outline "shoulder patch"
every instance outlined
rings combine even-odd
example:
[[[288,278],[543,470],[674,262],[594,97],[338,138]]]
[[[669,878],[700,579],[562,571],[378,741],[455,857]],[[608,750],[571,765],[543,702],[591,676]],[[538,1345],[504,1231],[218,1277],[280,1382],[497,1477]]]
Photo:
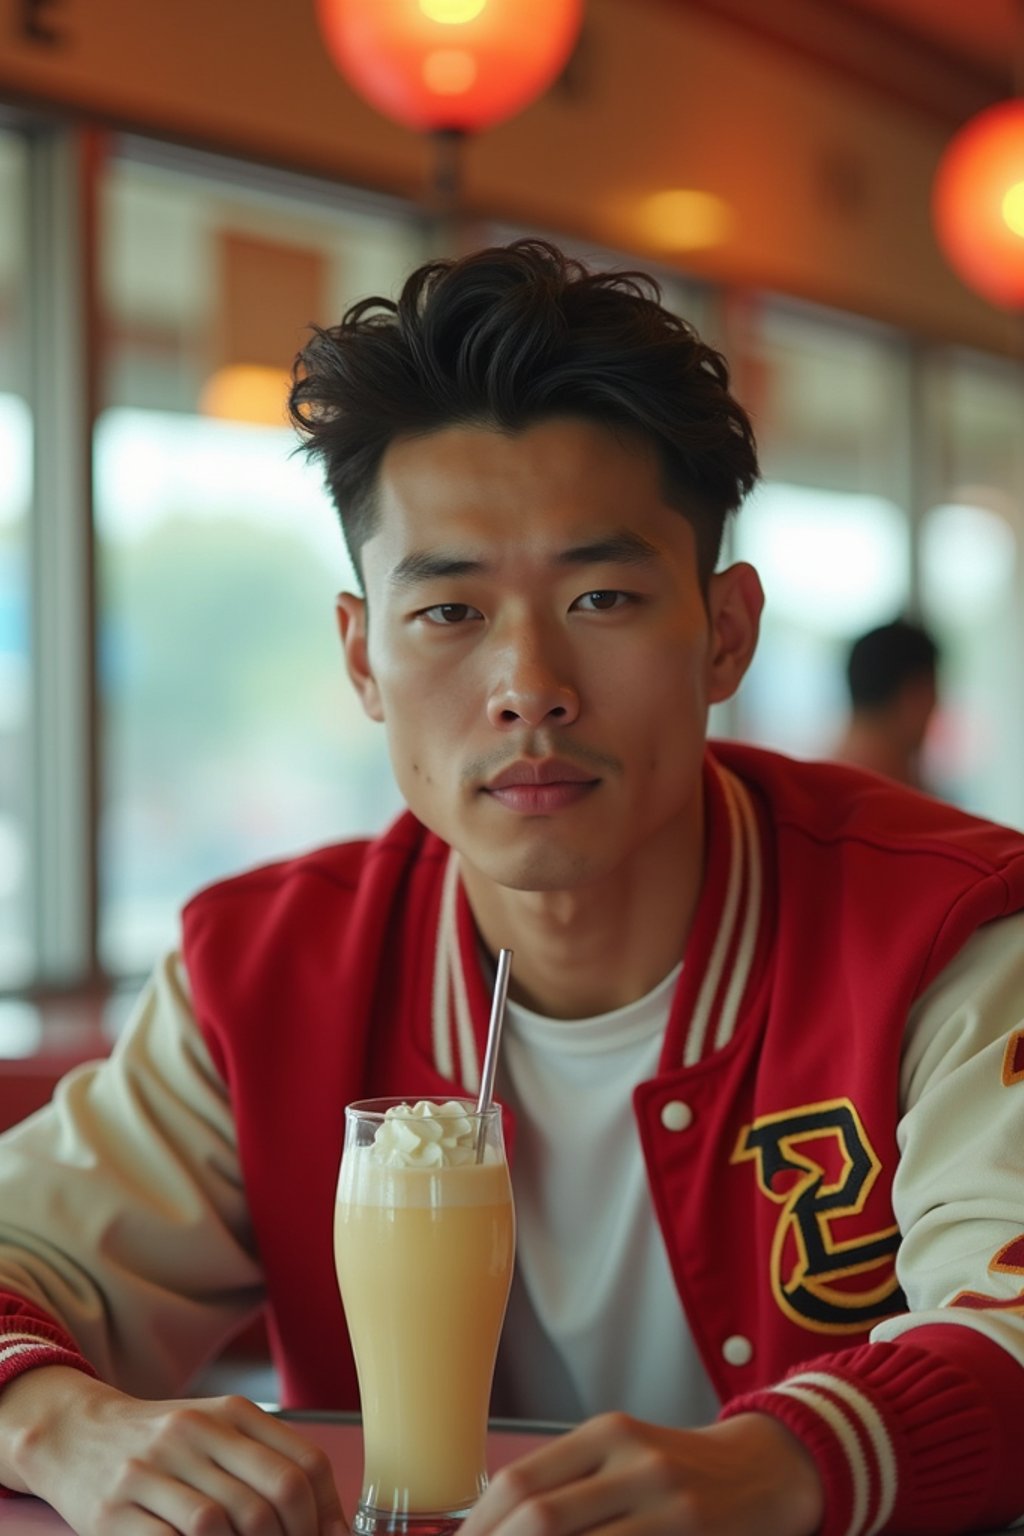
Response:
[[[951,1305],[975,1309],[1024,1313],[1024,1291],[1009,1297],[998,1297],[975,1291],[963,1291],[953,1297]],[[1016,1237],[1006,1244],[998,1251],[988,1265],[989,1272],[995,1276],[1005,1275],[1024,1276],[1024,1237]]]
[[[1007,1042],[1002,1065],[1002,1081],[1005,1087],[1024,1080],[1024,1028],[1020,1028],[1012,1032]]]

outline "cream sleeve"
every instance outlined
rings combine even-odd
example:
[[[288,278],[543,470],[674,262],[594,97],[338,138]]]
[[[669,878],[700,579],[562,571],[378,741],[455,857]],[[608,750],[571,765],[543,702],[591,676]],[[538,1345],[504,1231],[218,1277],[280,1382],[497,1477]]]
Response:
[[[194,1373],[259,1306],[263,1297],[261,1270],[254,1250],[228,1097],[193,1017],[184,967],[176,954],[159,964],[108,1060],[77,1068],[60,1082],[51,1104],[0,1137],[0,1289],[36,1303],[62,1323],[101,1377],[129,1392],[148,1397],[177,1396]]]
[[[902,1115],[898,1131],[900,1158],[893,1189],[895,1215],[903,1236],[896,1269],[910,1306],[910,1314],[881,1323],[871,1334],[875,1340],[893,1339],[923,1323],[955,1323],[982,1331],[1024,1364],[1024,914],[992,922],[977,932],[921,998],[908,1019],[900,1083]]]

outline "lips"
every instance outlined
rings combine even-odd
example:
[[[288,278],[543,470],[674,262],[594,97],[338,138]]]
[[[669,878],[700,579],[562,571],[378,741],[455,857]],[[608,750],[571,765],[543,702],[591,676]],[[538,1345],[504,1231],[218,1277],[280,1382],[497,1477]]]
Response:
[[[547,816],[570,808],[588,797],[601,780],[586,769],[561,759],[545,759],[536,761],[522,760],[510,765],[484,787],[490,797],[509,811],[529,816]]]
[[[486,787],[491,791],[521,786],[537,786],[559,784],[585,784],[597,782],[594,774],[569,762],[557,759],[544,759],[535,761],[520,760],[495,777]]]

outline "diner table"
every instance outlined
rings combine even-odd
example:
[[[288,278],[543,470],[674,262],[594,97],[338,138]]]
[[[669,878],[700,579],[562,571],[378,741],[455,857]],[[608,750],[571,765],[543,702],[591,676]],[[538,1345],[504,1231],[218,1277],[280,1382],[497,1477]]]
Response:
[[[324,1450],[330,1458],[345,1511],[351,1517],[359,1495],[362,1470],[362,1435],[358,1415],[345,1413],[296,1412],[284,1411],[280,1415]],[[40,1500],[31,1497],[16,1496],[0,1500],[0,1533],[4,1536],[65,1536],[73,1529],[54,1510]],[[564,1426],[494,1420],[490,1428],[488,1438],[488,1465],[491,1472],[541,1444]]]
[[[279,1415],[320,1446],[329,1456],[346,1513],[350,1518],[359,1496],[362,1468],[362,1437],[358,1415],[347,1413],[295,1412],[285,1411]],[[36,1498],[18,1496],[0,1500],[0,1536],[67,1536],[73,1530],[52,1508]],[[568,1426],[496,1419],[491,1425],[488,1437],[488,1465],[491,1472],[542,1444]],[[1018,1529],[989,1533],[988,1536],[1020,1536]]]

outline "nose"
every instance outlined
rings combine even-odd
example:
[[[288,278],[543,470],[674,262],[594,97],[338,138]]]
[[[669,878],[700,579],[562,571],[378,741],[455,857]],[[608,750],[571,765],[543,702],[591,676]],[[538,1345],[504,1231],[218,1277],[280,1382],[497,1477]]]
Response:
[[[579,715],[579,695],[569,676],[569,666],[554,654],[555,648],[530,626],[522,625],[504,642],[495,658],[494,680],[488,697],[487,712],[490,723],[497,728],[525,725],[533,729],[546,724],[569,725]]]

